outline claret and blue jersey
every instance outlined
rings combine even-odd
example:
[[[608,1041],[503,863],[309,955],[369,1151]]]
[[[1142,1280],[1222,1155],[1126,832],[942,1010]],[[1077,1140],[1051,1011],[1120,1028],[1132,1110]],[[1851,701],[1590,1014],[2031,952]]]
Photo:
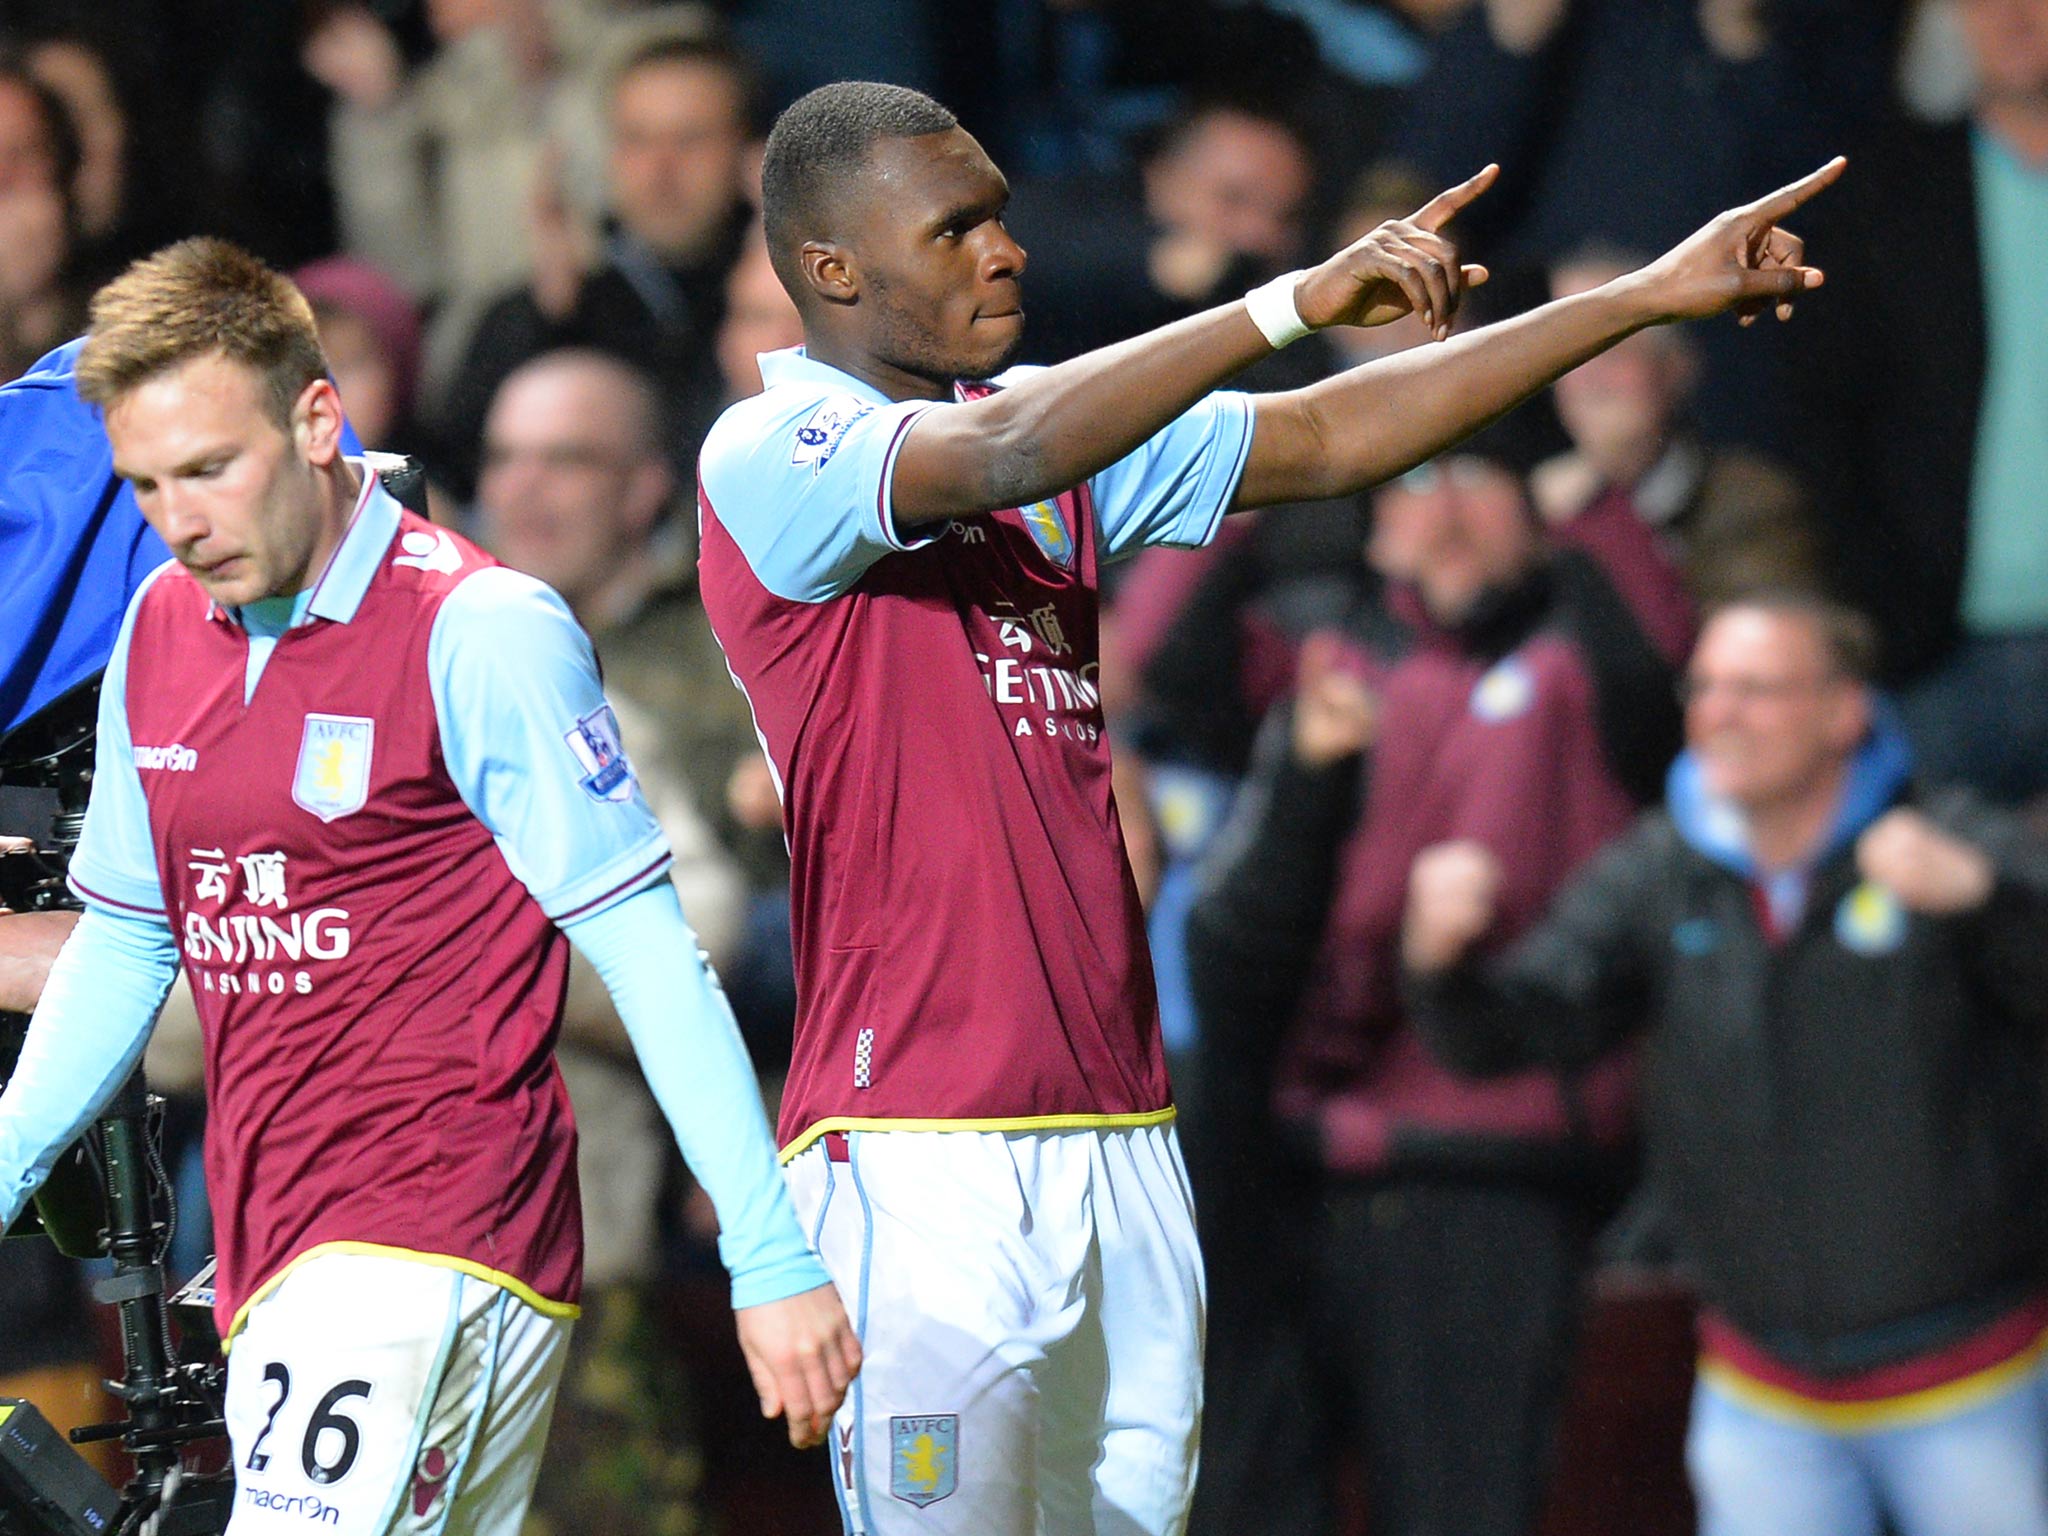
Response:
[[[551,1055],[566,975],[567,945],[556,925],[615,903],[658,877],[670,861],[665,840],[630,779],[616,772],[616,744],[587,642],[556,594],[400,508],[369,475],[347,532],[318,585],[298,599],[224,613],[182,569],[166,565],[137,596],[119,635],[102,690],[98,771],[71,882],[84,901],[107,912],[161,919],[188,973],[204,1027],[209,1103],[207,1170],[219,1244],[222,1323],[227,1325],[292,1264],[337,1245],[397,1250],[479,1273],[551,1312],[573,1311],[581,1274],[571,1112]]]
[[[1141,913],[1116,817],[1099,690],[1098,575],[1102,564],[1145,546],[1206,544],[1233,499],[1253,434],[1249,397],[1215,393],[1117,464],[1054,500],[904,532],[894,520],[889,492],[897,456],[917,417],[950,403],[888,401],[863,382],[794,350],[763,357],[764,393],[731,407],[708,435],[700,464],[701,586],[713,627],[748,698],[782,794],[792,857],[792,910],[800,1006],[780,1129],[786,1158],[829,1130],[894,1128],[1037,1129],[1144,1124],[1172,1115]],[[958,388],[964,400],[997,385]]]

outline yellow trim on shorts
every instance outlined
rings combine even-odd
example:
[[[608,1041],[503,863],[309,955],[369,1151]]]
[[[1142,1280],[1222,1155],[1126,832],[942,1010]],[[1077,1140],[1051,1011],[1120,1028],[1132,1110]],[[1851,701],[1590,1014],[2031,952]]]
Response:
[[[1717,1359],[1702,1356],[1698,1363],[1698,1374],[1737,1403],[1761,1414],[1803,1426],[1841,1433],[1871,1432],[1925,1423],[1959,1414],[2007,1391],[2048,1356],[2048,1330],[2013,1358],[1939,1386],[1867,1402],[1841,1403],[1821,1402],[1754,1378]]]
[[[966,1119],[831,1117],[815,1122],[780,1150],[780,1161],[786,1164],[824,1135],[835,1132],[867,1131],[928,1132],[992,1132],[1132,1128],[1164,1124],[1175,1120],[1178,1111],[1170,1105],[1162,1110],[1125,1114],[1095,1114],[1089,1113]]]
[[[317,1244],[294,1257],[284,1267],[263,1283],[235,1313],[223,1342],[223,1354],[227,1354],[253,1308],[275,1290],[300,1267],[314,1258],[334,1254],[350,1254],[406,1260],[454,1270],[502,1288],[545,1316],[569,1321],[581,1317],[580,1305],[545,1298],[526,1283],[509,1274],[465,1258],[367,1242],[340,1240]]]

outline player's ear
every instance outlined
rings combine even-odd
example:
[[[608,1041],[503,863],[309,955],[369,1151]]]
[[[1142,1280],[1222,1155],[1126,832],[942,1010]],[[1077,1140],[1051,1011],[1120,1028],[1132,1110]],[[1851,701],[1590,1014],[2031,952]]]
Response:
[[[859,294],[859,280],[853,253],[846,247],[835,242],[807,241],[799,250],[799,268],[810,288],[828,303],[845,305],[855,301]]]
[[[293,407],[292,424],[295,445],[308,462],[324,467],[340,455],[344,415],[337,390],[330,379],[322,377],[305,386]]]

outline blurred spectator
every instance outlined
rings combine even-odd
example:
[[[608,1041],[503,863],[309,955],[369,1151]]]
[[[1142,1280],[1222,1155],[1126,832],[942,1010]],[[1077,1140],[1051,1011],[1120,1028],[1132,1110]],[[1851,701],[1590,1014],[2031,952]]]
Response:
[[[1631,537],[1638,526],[1651,529],[1683,578],[1692,603],[1704,608],[1761,588],[1817,590],[1821,572],[1818,545],[1800,487],[1787,470],[1746,449],[1706,445],[1691,425],[1689,406],[1697,381],[1697,348],[1686,333],[1669,327],[1643,331],[1561,378],[1552,389],[1556,411],[1573,446],[1534,470],[1531,489],[1540,513],[1560,537],[1598,553],[1610,539]],[[1642,260],[1589,247],[1552,265],[1549,290],[1554,298],[1585,292],[1643,264]],[[1690,621],[1677,636],[1659,637],[1672,661],[1682,663],[1692,641]],[[1685,604],[1661,592],[1635,604],[1640,615],[1654,602],[1683,613]]]
[[[738,254],[749,216],[746,197],[754,133],[754,85],[750,63],[729,45],[714,38],[674,35],[646,40],[625,57],[610,92],[608,228],[602,252],[593,262],[580,259],[568,211],[543,190],[535,215],[537,261],[531,286],[496,299],[481,319],[444,412],[460,469],[467,467],[485,410],[500,382],[521,363],[550,349],[574,345],[612,352],[650,373],[659,385],[667,418],[666,441],[679,476],[693,471],[697,443],[723,402],[713,340],[723,314],[725,280]]]
[[[1522,920],[1517,884],[1494,853],[1468,842],[1430,849],[1415,862],[1405,944],[1416,1024],[1445,1059],[1468,1071],[1574,1070],[1643,1030],[1642,1121],[1650,1174],[1705,1306],[1688,1454],[1704,1536],[1898,1532],[1902,1536],[2048,1532],[2048,1276],[2043,1263],[2048,1172],[2040,1113],[2041,1036],[2048,1017],[2048,851],[1958,791],[1923,802],[1912,789],[1906,745],[1867,685],[1875,641],[1860,617],[1809,597],[1742,601],[1711,618],[1690,667],[1686,751],[1672,772],[1668,801],[1563,891],[1546,918],[1503,956],[1466,962],[1471,946]]]
[[[1657,782],[1677,741],[1672,676],[1595,562],[1577,550],[1549,554],[1514,465],[1497,457],[1498,428],[1375,494],[1374,559],[1420,598],[1414,648],[1395,659],[1320,637],[1305,649],[1291,716],[1282,716],[1190,923],[1190,962],[1203,1021],[1204,1103],[1190,1120],[1202,1135],[1243,1131],[1190,1156],[1197,1173],[1260,1143],[1247,1099],[1275,1080],[1273,1026],[1293,1018],[1277,1067],[1277,1140],[1300,1157],[1319,1197],[1299,1228],[1211,1184],[1204,1194],[1205,1239],[1262,1254],[1263,1284],[1226,1296],[1247,1265],[1216,1264],[1212,1327],[1218,1370],[1205,1439],[1205,1531],[1313,1533],[1332,1530],[1330,1462],[1347,1442],[1361,1452],[1373,1529],[1382,1536],[1516,1536],[1533,1528],[1577,1309],[1580,1266],[1608,1179],[1619,1173],[1630,1121],[1630,1063],[1612,1055],[1581,1072],[1531,1071],[1499,1083],[1469,1085],[1436,1064],[1407,1024],[1398,991],[1398,945],[1409,863],[1424,846],[1452,836],[1481,840],[1510,867],[1510,927],[1531,921],[1561,881],[1626,825]],[[1297,1308],[1304,1354],[1290,1361],[1270,1317]],[[1300,1374],[1310,1423],[1277,1410]],[[1275,1244],[1300,1244],[1292,1264],[1274,1264]]]
[[[11,191],[24,186],[67,188],[76,174],[79,161],[78,136],[61,98],[15,59],[0,54],[0,191]]]
[[[62,101],[75,133],[79,155],[69,185],[77,265],[83,286],[92,287],[113,276],[128,263],[176,237],[176,220],[168,214],[168,188],[138,177],[137,126],[108,54],[87,33],[59,31],[45,34],[24,45],[21,56],[27,71]]]
[[[602,30],[569,0],[426,0],[436,47],[425,63],[414,69],[393,32],[371,7],[347,0],[325,10],[308,34],[301,54],[306,70],[332,93],[330,163],[344,248],[392,274],[434,312],[422,377],[431,400],[450,377],[485,303],[531,274],[534,255],[526,227],[513,213],[527,204],[546,143],[555,141],[574,158],[575,95],[601,46]]]
[[[683,786],[722,857],[737,862],[749,891],[772,906],[786,894],[787,868],[778,812],[766,829],[742,819],[727,791],[736,772],[759,756],[751,711],[733,683],[698,596],[690,529],[672,514],[678,484],[661,445],[658,397],[651,379],[607,353],[567,350],[545,354],[515,371],[500,388],[487,420],[473,531],[493,554],[553,585],[591,635],[602,664],[607,696],[647,722],[648,736],[625,743],[638,764]],[[732,962],[722,970],[733,1006],[767,1076],[788,1053],[786,1029],[777,1037],[774,977],[790,972],[785,924],[763,932],[752,901],[721,948]],[[763,1004],[748,982],[765,973],[772,1000]],[[703,921],[687,899],[684,908],[695,923]]]
[[[0,383],[20,377],[36,360],[83,328],[84,297],[74,280],[74,223],[70,194],[78,164],[77,138],[63,102],[14,58],[0,56]]]
[[[1136,186],[1112,175],[1020,185],[1005,220],[1031,257],[1025,281],[1031,323],[1026,357],[1048,362],[1079,354],[1209,306],[1291,266],[1299,256],[1316,163],[1296,128],[1271,113],[1218,102],[1193,109],[1169,126],[1143,161]]]
[[[1745,203],[1802,174],[1840,149],[1851,131],[1877,114],[1888,97],[1891,59],[1904,0],[1482,0],[1440,38],[1432,70],[1416,88],[1398,152],[1433,182],[1462,177],[1492,159],[1504,167],[1498,186],[1460,221],[1476,258],[1500,268],[1548,263],[1592,241],[1632,249],[1662,251],[1696,225],[1703,211]],[[1783,392],[1776,334],[1742,336],[1726,325],[1700,331],[1704,380],[1696,415],[1707,438],[1784,452]]]
[[[761,354],[799,345],[804,341],[800,315],[775,273],[757,222],[751,227],[726,281],[725,310],[716,339],[716,357],[727,403],[759,393],[763,386],[758,361]]]
[[[20,377],[36,360],[83,329],[86,297],[71,279],[73,262],[68,198],[57,185],[28,183],[0,193],[0,383]]]
[[[78,235],[87,242],[104,240],[112,234],[123,216],[127,185],[127,122],[106,60],[81,38],[55,37],[39,40],[24,50],[22,59],[29,73],[62,101],[78,140],[79,157],[71,183]]]
[[[599,353],[557,352],[523,366],[506,381],[492,409],[476,533],[493,554],[556,588],[594,640],[624,746],[677,858],[672,878],[697,937],[716,967],[730,964],[745,921],[745,882],[707,823],[725,774],[723,755],[704,769],[705,739],[721,716],[713,689],[733,695],[663,520],[673,484],[660,447],[652,385],[626,365]],[[703,1467],[689,1368],[661,1338],[659,1302],[651,1290],[661,1271],[661,1197],[670,1172],[671,1144],[600,977],[573,955],[558,1059],[579,1123],[578,1169],[586,1226],[584,1317],[573,1340],[534,1506],[545,1528],[565,1534],[600,1527],[689,1536],[700,1529]]]
[[[325,258],[296,270],[291,276],[314,309],[322,345],[351,422],[365,447],[378,450],[417,451],[416,430],[411,427],[422,329],[416,306],[394,280],[367,262],[346,256]]]
[[[1811,305],[1813,328],[1798,351],[1800,420],[1838,588],[1878,621],[1887,680],[1910,684],[1902,704],[1924,775],[1933,780],[1961,780],[1994,799],[2017,802],[2048,791],[2048,369],[2048,289],[2041,258],[2048,245],[2048,0],[1960,0],[1955,10],[1980,80],[1971,117],[1952,124],[1894,123],[1857,156],[1837,202],[1815,218],[1811,246],[1829,276],[1826,302]],[[1937,284],[1901,284],[1892,257],[1906,229],[1941,232],[1946,277]]]

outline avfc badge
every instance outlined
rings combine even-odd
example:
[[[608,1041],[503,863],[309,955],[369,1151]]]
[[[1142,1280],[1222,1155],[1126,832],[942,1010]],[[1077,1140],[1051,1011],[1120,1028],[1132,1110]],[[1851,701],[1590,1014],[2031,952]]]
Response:
[[[891,1493],[898,1499],[923,1508],[952,1495],[957,1490],[958,1415],[891,1416]]]
[[[1885,887],[1866,881],[1853,888],[1843,899],[1836,910],[1834,926],[1835,935],[1844,948],[1866,957],[1876,957],[1894,952],[1902,945],[1906,932],[1906,916],[1896,899]]]
[[[608,703],[580,718],[564,739],[586,773],[578,784],[593,800],[616,803],[626,801],[632,793],[633,774],[621,744],[615,715]]]
[[[1473,716],[1485,722],[1499,723],[1514,719],[1525,713],[1534,702],[1536,689],[1535,679],[1526,664],[1516,657],[1510,656],[1497,663],[1477,683],[1470,697],[1470,709]]]
[[[295,803],[327,823],[360,810],[366,804],[375,723],[372,719],[314,713],[306,716],[291,794]]]
[[[1035,542],[1048,559],[1063,567],[1071,567],[1074,559],[1074,541],[1056,501],[1046,500],[1019,509],[1025,525]]]

